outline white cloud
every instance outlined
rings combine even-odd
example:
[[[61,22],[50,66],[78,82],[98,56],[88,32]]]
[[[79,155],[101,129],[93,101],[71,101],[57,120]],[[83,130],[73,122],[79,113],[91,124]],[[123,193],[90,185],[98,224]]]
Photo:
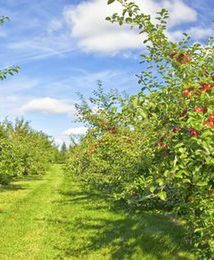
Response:
[[[144,36],[132,31],[126,26],[121,27],[116,24],[112,24],[104,19],[111,14],[121,11],[121,6],[118,2],[111,5],[107,5],[107,0],[88,0],[82,1],[76,5],[67,6],[62,15],[50,19],[49,14],[44,14],[44,23],[37,19],[31,19],[25,20],[17,18],[18,23],[18,31],[22,31],[27,28],[33,32],[37,32],[37,34],[29,34],[28,39],[17,37],[17,28],[9,33],[14,35],[11,40],[7,45],[7,53],[1,53],[1,60],[5,59],[6,63],[27,63],[33,60],[45,59],[52,56],[57,56],[61,57],[66,54],[77,50],[78,48],[83,51],[110,54],[114,54],[122,50],[134,49],[141,48]],[[196,21],[197,17],[196,11],[189,6],[182,0],[135,0],[138,5],[142,6],[142,10],[154,17],[156,12],[163,7],[169,9],[170,13],[169,25],[170,27],[184,23]]]
[[[178,41],[184,38],[183,33],[184,32],[188,34],[194,40],[200,40],[205,39],[213,35],[214,33],[214,32],[213,28],[207,28],[199,27],[195,26],[183,31],[178,30],[174,31],[173,31],[169,33],[168,34],[169,39],[173,41]]]
[[[125,49],[132,48],[139,48],[142,44],[142,38],[143,36],[133,31],[130,31],[128,27],[124,26],[120,27],[116,24],[112,24],[106,21],[105,18],[113,13],[121,11],[121,5],[117,3],[107,6],[107,0],[91,0],[82,2],[76,6],[71,6],[65,9],[64,16],[71,31],[71,35],[76,40],[79,47],[83,50],[87,52],[112,53]],[[197,12],[181,0],[174,0],[170,1],[166,0],[159,1],[151,0],[134,0],[141,8],[145,12],[154,16],[156,12],[162,8],[168,9],[170,13],[169,25],[170,27],[184,23],[196,21],[197,17]]]
[[[88,128],[83,126],[76,126],[78,127],[73,127],[69,128],[63,132],[58,135],[55,135],[54,141],[57,146],[61,147],[61,145],[65,142],[68,147],[69,147],[70,144],[74,142],[71,142],[71,137],[77,143],[79,142],[81,137],[85,135],[87,132]]]
[[[68,136],[75,136],[82,135],[86,134],[86,133],[88,129],[87,127],[72,127],[74,128],[70,128],[65,131],[64,131],[63,135]]]
[[[193,27],[188,30],[187,29],[187,33],[193,38],[191,39],[198,40],[202,39],[212,36],[214,32],[213,28],[207,28],[197,27]]]
[[[48,97],[44,97],[46,98],[37,98],[30,101],[26,104],[21,107],[20,110],[22,113],[31,112],[39,112],[53,114],[63,114],[74,115],[75,113],[75,108],[73,105],[68,103],[63,100],[56,99]]]
[[[61,147],[64,141],[68,147],[72,142],[71,141],[71,137],[74,138],[75,142],[77,142],[78,143],[80,139],[79,139],[80,137],[85,135],[88,129],[87,127],[81,126],[76,126],[78,127],[73,127],[69,128],[63,132],[62,132],[59,134],[55,135],[54,141],[57,146]]]
[[[174,0],[170,1],[169,0],[165,1],[159,1],[162,2],[159,6],[159,10],[160,8],[161,7],[167,9],[169,12],[170,17],[169,20],[169,27],[172,27],[181,24],[191,22],[195,22],[197,19],[197,12],[192,8],[185,3],[184,2],[183,0]]]

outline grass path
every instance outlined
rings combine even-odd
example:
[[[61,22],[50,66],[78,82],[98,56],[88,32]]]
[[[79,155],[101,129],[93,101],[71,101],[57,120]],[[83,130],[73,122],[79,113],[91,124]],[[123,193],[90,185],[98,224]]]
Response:
[[[0,193],[0,246],[0,259],[40,259],[36,257],[40,253],[44,240],[48,236],[47,229],[48,224],[47,220],[52,212],[52,204],[54,200],[59,198],[57,191],[62,181],[62,176],[58,173],[60,173],[56,167],[43,178],[34,178],[18,181]]]
[[[40,260],[51,259],[87,259],[91,260],[114,259],[146,259],[150,260],[169,259],[193,259],[185,245],[183,240],[184,232],[183,228],[177,225],[165,216],[151,213],[133,213],[124,211],[121,207],[114,208],[111,203],[99,193],[86,190],[70,176],[64,175],[60,166],[55,165],[44,178],[31,178],[18,181],[9,187],[0,190],[0,260],[8,259],[21,260],[36,259]]]

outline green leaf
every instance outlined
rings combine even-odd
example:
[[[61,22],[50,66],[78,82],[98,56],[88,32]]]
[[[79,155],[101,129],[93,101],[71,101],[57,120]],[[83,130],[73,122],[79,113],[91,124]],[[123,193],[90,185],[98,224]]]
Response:
[[[206,186],[208,185],[207,181],[200,181],[196,183],[196,185],[201,187]]]
[[[150,190],[151,194],[152,193],[155,191],[155,187],[153,186],[151,186],[149,190]]]
[[[141,109],[140,114],[144,119],[146,119],[148,115],[147,115],[146,111],[142,110]]]
[[[132,102],[134,109],[138,108],[138,98],[136,97],[132,99]]]
[[[108,5],[113,3],[114,2],[116,1],[114,0],[108,0],[107,5],[108,3]]]
[[[163,191],[157,194],[160,199],[165,201],[167,197],[167,196],[166,192]]]

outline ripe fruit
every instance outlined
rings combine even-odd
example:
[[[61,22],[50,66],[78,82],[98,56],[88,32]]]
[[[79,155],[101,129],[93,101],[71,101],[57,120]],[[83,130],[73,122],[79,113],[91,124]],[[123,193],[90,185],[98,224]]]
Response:
[[[168,147],[168,144],[162,142],[158,142],[157,145],[160,147]]]
[[[214,80],[214,74],[211,76],[212,80]]]
[[[209,120],[210,122],[214,122],[214,114],[210,114],[209,116]]]
[[[191,88],[187,89],[186,89],[182,91],[183,96],[190,98],[192,97],[193,89],[189,89]]]
[[[203,124],[208,127],[214,128],[214,121],[207,121]]]
[[[190,135],[197,138],[198,136],[199,138],[199,133],[196,129],[192,128],[189,128],[188,131]]]
[[[178,62],[180,62],[182,64],[186,64],[193,59],[192,58],[192,57],[186,53],[183,53],[179,54],[177,58],[176,58]]]
[[[210,127],[213,128],[214,128],[214,122],[212,120],[209,124]]]
[[[174,58],[181,64],[186,64],[193,59],[192,58],[192,57],[186,53],[180,53],[179,55],[177,51],[173,51],[168,55],[172,58]]]
[[[203,107],[196,107],[195,109],[194,107],[194,112],[201,113],[206,113],[207,112],[207,108]]]
[[[214,114],[210,114],[208,119],[209,120],[205,121],[204,125],[208,127],[214,128]]]
[[[200,85],[200,88],[201,90],[206,92],[207,91],[211,90],[213,88],[213,84],[208,83],[204,83]]]

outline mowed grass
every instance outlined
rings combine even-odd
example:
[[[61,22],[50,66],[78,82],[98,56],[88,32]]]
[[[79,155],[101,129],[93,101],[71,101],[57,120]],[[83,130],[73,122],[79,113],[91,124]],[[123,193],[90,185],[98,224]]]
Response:
[[[116,206],[105,196],[101,193],[87,190],[71,176],[64,174],[60,166],[54,165],[46,176],[39,178],[30,178],[23,180],[19,180],[8,187],[0,190],[0,259],[89,259],[93,260],[108,259],[159,259],[195,259],[189,252],[190,248],[184,243],[184,228],[168,217],[160,214],[148,212],[128,212],[121,206]]]
[[[16,182],[4,189],[0,188],[0,259],[40,259],[36,257],[41,253],[45,239],[48,237],[47,228],[48,223],[47,220],[52,213],[53,205],[53,201],[59,197],[57,190],[61,183],[62,179],[62,172],[58,172],[58,169],[55,165],[47,175],[42,178],[34,177],[28,178]],[[49,253],[44,247],[44,256]]]

